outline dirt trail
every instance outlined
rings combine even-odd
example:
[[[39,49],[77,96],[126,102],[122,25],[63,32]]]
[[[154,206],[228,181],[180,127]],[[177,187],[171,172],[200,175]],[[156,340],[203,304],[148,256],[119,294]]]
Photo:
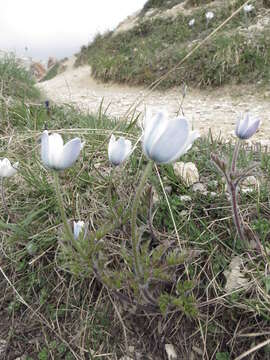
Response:
[[[248,112],[253,116],[258,117],[262,120],[262,124],[254,139],[261,140],[263,144],[270,146],[270,104],[269,100],[270,96],[270,91],[257,93],[255,87],[243,86],[231,86],[209,91],[188,89],[184,104],[184,112],[186,117],[192,122],[193,126],[203,134],[207,133],[210,127],[215,134],[221,133],[225,137],[232,135],[237,118],[243,113]],[[97,112],[101,102],[104,98],[104,109],[108,107],[107,114],[116,117],[122,117],[133,103],[138,99],[142,99],[146,91],[140,87],[130,87],[122,85],[108,84],[102,84],[95,81],[91,76],[91,71],[88,65],[74,69],[72,66],[73,59],[69,59],[66,71],[51,80],[38,84],[39,88],[45,93],[48,98],[58,103],[67,103],[72,104],[84,111]],[[147,108],[151,108],[154,112],[162,108],[166,108],[170,115],[175,115],[179,110],[179,106],[181,98],[180,89],[173,89],[164,91],[155,91],[142,101],[136,110],[143,111]]]

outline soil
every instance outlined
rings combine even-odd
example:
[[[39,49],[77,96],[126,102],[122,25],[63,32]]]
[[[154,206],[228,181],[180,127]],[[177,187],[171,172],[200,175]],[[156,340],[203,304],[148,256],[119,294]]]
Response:
[[[84,66],[77,68],[73,68],[74,57],[67,62],[67,68],[65,72],[46,82],[39,83],[38,87],[45,93],[48,98],[59,104],[67,103],[73,105],[86,112],[96,113],[103,100],[103,108],[108,115],[119,118],[125,117],[128,110],[135,102],[142,101],[135,110],[143,113],[147,107],[154,112],[166,108],[171,116],[175,116],[180,110],[182,96],[180,87],[164,91],[154,91],[145,97],[147,90],[141,87],[130,87],[123,85],[98,83],[91,75],[91,70],[89,66]],[[270,146],[270,124],[269,120],[270,108],[270,91],[266,88],[245,85],[240,87],[235,85],[210,90],[188,89],[184,100],[183,109],[185,117],[191,122],[194,129],[198,129],[201,134],[207,134],[210,128],[213,134],[220,135],[226,139],[234,135],[234,130],[237,119],[247,112],[253,117],[261,118],[261,127],[251,141],[259,141],[264,145]]]

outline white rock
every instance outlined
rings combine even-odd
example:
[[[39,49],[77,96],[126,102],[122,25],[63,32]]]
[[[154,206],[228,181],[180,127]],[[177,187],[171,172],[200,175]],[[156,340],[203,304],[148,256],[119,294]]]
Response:
[[[203,194],[203,195],[207,195],[207,188],[205,184],[201,183],[195,183],[194,185],[193,183],[192,190],[195,192],[199,192]]]
[[[165,344],[165,350],[167,354],[168,358],[168,360],[177,360],[177,355],[173,345],[171,344]]]
[[[7,345],[7,341],[2,339],[0,339],[0,355],[5,353]]]
[[[241,191],[246,194],[247,193],[252,193],[254,190],[254,188],[250,187],[248,188],[242,188]]]
[[[229,265],[229,269],[224,271],[224,277],[225,275],[227,282],[226,280],[225,290],[226,292],[230,292],[238,288],[247,288],[249,284],[249,280],[245,277],[245,272],[241,270],[242,260],[240,256],[237,256],[233,257],[230,264]]]
[[[190,186],[195,183],[199,181],[199,173],[197,168],[195,164],[191,162],[186,163],[182,162],[176,162],[173,166],[174,172],[177,177],[181,179],[185,182],[187,186]]]
[[[244,187],[248,187],[252,186],[254,187],[258,187],[259,183],[256,177],[254,176],[249,176],[243,180],[241,184]]]
[[[159,197],[158,193],[155,188],[152,188],[152,199],[153,205],[157,204],[159,201]]]
[[[172,186],[165,186],[164,191],[165,189],[165,191],[169,196],[172,192]]]
[[[187,202],[192,200],[190,196],[186,195],[182,195],[181,197],[180,195],[180,200],[183,202]]]
[[[258,190],[259,186],[259,182],[255,176],[248,176],[248,177],[244,179],[240,185],[241,187],[241,191],[244,193],[248,193],[252,192],[256,190]]]

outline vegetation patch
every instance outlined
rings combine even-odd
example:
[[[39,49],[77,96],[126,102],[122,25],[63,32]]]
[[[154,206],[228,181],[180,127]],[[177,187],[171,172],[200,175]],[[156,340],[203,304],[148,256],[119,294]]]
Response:
[[[175,6],[176,5],[183,3],[185,0],[148,0],[144,6],[141,12],[141,15],[144,15],[148,10],[153,9],[158,9],[160,10],[169,9]]]
[[[50,80],[56,76],[58,75],[59,70],[60,66],[60,62],[55,63],[49,70],[48,70],[46,74],[41,80],[41,82],[45,81]]]
[[[225,143],[211,135],[197,140],[181,160],[195,163],[198,169],[201,190],[187,183],[175,170],[172,164],[154,164],[149,162],[139,144],[127,161],[116,168],[108,161],[108,142],[112,132],[118,137],[123,136],[134,144],[141,138],[141,131],[136,125],[136,119],[131,117],[125,122],[117,123],[105,115],[101,104],[98,114],[93,115],[81,113],[69,106],[35,103],[33,98],[31,103],[20,101],[1,101],[0,158],[8,157],[12,164],[19,160],[19,169],[13,177],[2,179],[0,218],[1,244],[0,284],[2,291],[0,311],[0,356],[8,360],[23,356],[27,359],[90,359],[105,356],[109,359],[119,359],[123,355],[167,360],[165,345],[172,344],[179,358],[200,358],[235,359],[250,349],[254,360],[267,359],[269,352],[268,343],[270,309],[269,304],[269,243],[270,225],[269,188],[270,156],[264,148],[247,146],[243,140],[238,145],[233,141]],[[64,212],[63,216],[54,174],[41,160],[40,141],[44,128],[61,135],[66,141],[78,136],[84,143],[77,161],[73,166],[58,173]],[[240,176],[243,180],[248,170],[259,180],[246,188],[241,184],[236,198],[240,208],[245,241],[239,237],[232,214],[230,187]],[[85,230],[75,239],[66,233],[65,216],[68,226],[79,220],[84,222]],[[247,126],[249,137],[256,131],[256,127]],[[246,133],[241,126],[238,130],[238,136],[246,137]],[[231,165],[237,157],[237,172]],[[227,178],[227,187],[222,176],[223,169]],[[153,148],[149,146],[146,150],[153,155]],[[166,152],[161,140],[160,146]],[[134,252],[134,239],[137,245]],[[134,220],[136,225],[134,237]]]
[[[268,44],[270,33],[269,25],[265,25],[262,29],[258,30],[257,22],[261,18],[257,15],[264,16],[265,9],[261,1],[257,2],[252,12],[246,14],[243,10],[236,16],[214,37],[191,56],[169,76],[166,76],[167,72],[177,65],[187,54],[235,11],[244,2],[241,0],[215,5],[195,7],[189,15],[180,12],[174,19],[156,16],[152,18],[141,18],[136,26],[128,31],[115,34],[111,32],[104,35],[98,35],[90,45],[83,47],[77,57],[76,64],[90,63],[94,77],[105,82],[110,81],[135,85],[149,85],[164,76],[164,80],[160,83],[160,87],[166,88],[179,85],[184,82],[190,85],[202,87],[211,86],[218,86],[230,83],[250,83],[267,82],[269,78],[269,72],[270,56]],[[207,10],[214,11],[214,18],[207,21],[205,15]],[[191,19],[195,20],[194,25],[188,25]]]
[[[38,90],[35,86],[35,80],[27,70],[21,65],[15,57],[10,55],[0,59],[0,94],[3,99],[9,97],[15,100],[28,100],[33,99],[35,100],[39,98],[40,94]]]

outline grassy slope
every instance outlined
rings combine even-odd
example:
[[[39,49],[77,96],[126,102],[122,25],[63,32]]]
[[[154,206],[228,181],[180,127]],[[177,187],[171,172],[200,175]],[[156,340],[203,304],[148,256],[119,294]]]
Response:
[[[77,64],[88,62],[92,66],[93,74],[96,78],[105,81],[125,82],[131,84],[141,84],[148,85],[158,79],[178,63],[198,42],[202,40],[244,2],[243,0],[236,0],[228,2],[220,2],[198,7],[191,7],[200,1],[189,1],[189,8],[193,12],[189,15],[179,14],[175,19],[153,18],[144,19],[142,15],[139,23],[136,27],[128,31],[113,36],[113,32],[97,36],[89,46],[82,48],[77,60]],[[256,10],[246,17],[243,11],[236,16],[227,26],[183,64],[180,68],[175,71],[161,83],[161,87],[170,87],[184,83],[204,87],[209,85],[216,86],[228,83],[255,83],[269,80],[270,51],[268,46],[270,30],[267,26],[262,32],[245,31],[246,26],[255,24],[257,20],[256,15],[265,11],[260,0],[255,3]],[[143,13],[151,6],[160,7],[161,9],[170,7],[176,2],[160,1],[150,1],[146,3]],[[215,12],[215,17],[206,27],[205,12],[210,9]],[[195,18],[195,24],[191,29],[188,24],[190,18]],[[239,31],[240,27],[244,31]]]
[[[41,82],[51,80],[53,78],[58,75],[59,67],[60,67],[60,63],[58,62],[52,66],[47,72],[45,76],[41,79]]]
[[[23,67],[18,65],[16,58],[12,56],[7,56],[0,60],[0,79],[1,83],[0,88],[0,95],[5,98],[10,97],[17,100],[25,100],[30,99],[34,100],[39,98],[40,95],[38,90],[34,86],[35,82],[28,71],[26,71]]]
[[[189,358],[202,359],[203,351],[216,360],[233,359],[243,352],[268,338],[270,313],[269,304],[269,257],[252,250],[244,250],[236,235],[222,179],[210,160],[210,152],[224,153],[230,158],[234,144],[223,145],[220,141],[212,141],[211,137],[198,140],[191,150],[183,157],[183,161],[194,161],[199,169],[201,180],[207,184],[208,191],[217,192],[215,197],[209,193],[204,196],[193,191],[175,176],[171,165],[160,166],[159,170],[165,186],[171,186],[170,202],[181,240],[188,250],[186,267],[180,262],[176,269],[171,265],[167,271],[170,276],[166,285],[156,285],[156,290],[165,294],[175,294],[176,286],[187,300],[192,292],[198,313],[189,312],[189,307],[171,312],[165,316],[148,314],[144,316],[119,302],[94,278],[87,258],[89,243],[84,244],[83,256],[73,247],[63,245],[62,222],[56,201],[51,173],[45,170],[40,161],[38,140],[46,122],[48,128],[60,131],[67,140],[77,135],[87,142],[78,162],[70,169],[61,174],[61,183],[68,218],[88,221],[91,231],[115,217],[115,209],[130,204],[139,175],[146,162],[139,146],[124,168],[117,169],[111,174],[107,156],[107,142],[106,137],[115,124],[103,114],[102,110],[95,116],[82,114],[69,107],[53,106],[49,117],[42,105],[27,105],[22,102],[1,101],[0,156],[20,161],[20,173],[4,182],[8,208],[13,219],[9,219],[4,209],[0,208],[1,250],[1,268],[6,277],[0,275],[1,298],[0,307],[0,339],[8,339],[8,346],[4,358],[8,360],[25,354],[27,359],[89,359],[90,348],[98,355],[112,353],[106,359],[119,359],[124,352],[125,338],[119,315],[126,328],[128,345],[135,345],[136,350],[150,354],[156,359],[167,359],[164,350],[164,342],[174,344],[181,359]],[[145,194],[142,199],[138,223],[144,232],[142,239],[142,252],[150,246],[151,256],[147,256],[144,266],[152,271],[160,260],[165,267],[165,258],[156,253],[163,245],[167,251],[179,251],[173,225],[158,179],[154,171],[149,182],[156,190],[160,199],[154,214],[152,230],[150,231],[149,197]],[[240,160],[241,167],[257,160],[262,181],[259,189],[247,194],[240,193],[242,214],[245,220],[257,234],[267,252],[270,231],[269,188],[270,156],[262,153],[241,151]],[[130,228],[128,223],[105,236],[100,260],[105,261],[112,274],[116,275],[120,292],[136,299],[136,288],[132,288],[132,256],[130,246]],[[225,273],[234,255],[241,255],[245,268],[245,277],[252,282],[247,290],[241,290],[225,295]],[[135,142],[139,135],[139,130],[124,123],[117,131]],[[254,360],[266,359],[269,353],[267,346],[255,352]],[[191,195],[192,203],[185,203],[179,199],[182,194]],[[251,344],[249,336],[242,335],[252,333],[257,334]],[[189,279],[189,288],[180,287]],[[13,81],[8,84],[17,83],[15,71]],[[120,312],[116,312],[113,303]]]

